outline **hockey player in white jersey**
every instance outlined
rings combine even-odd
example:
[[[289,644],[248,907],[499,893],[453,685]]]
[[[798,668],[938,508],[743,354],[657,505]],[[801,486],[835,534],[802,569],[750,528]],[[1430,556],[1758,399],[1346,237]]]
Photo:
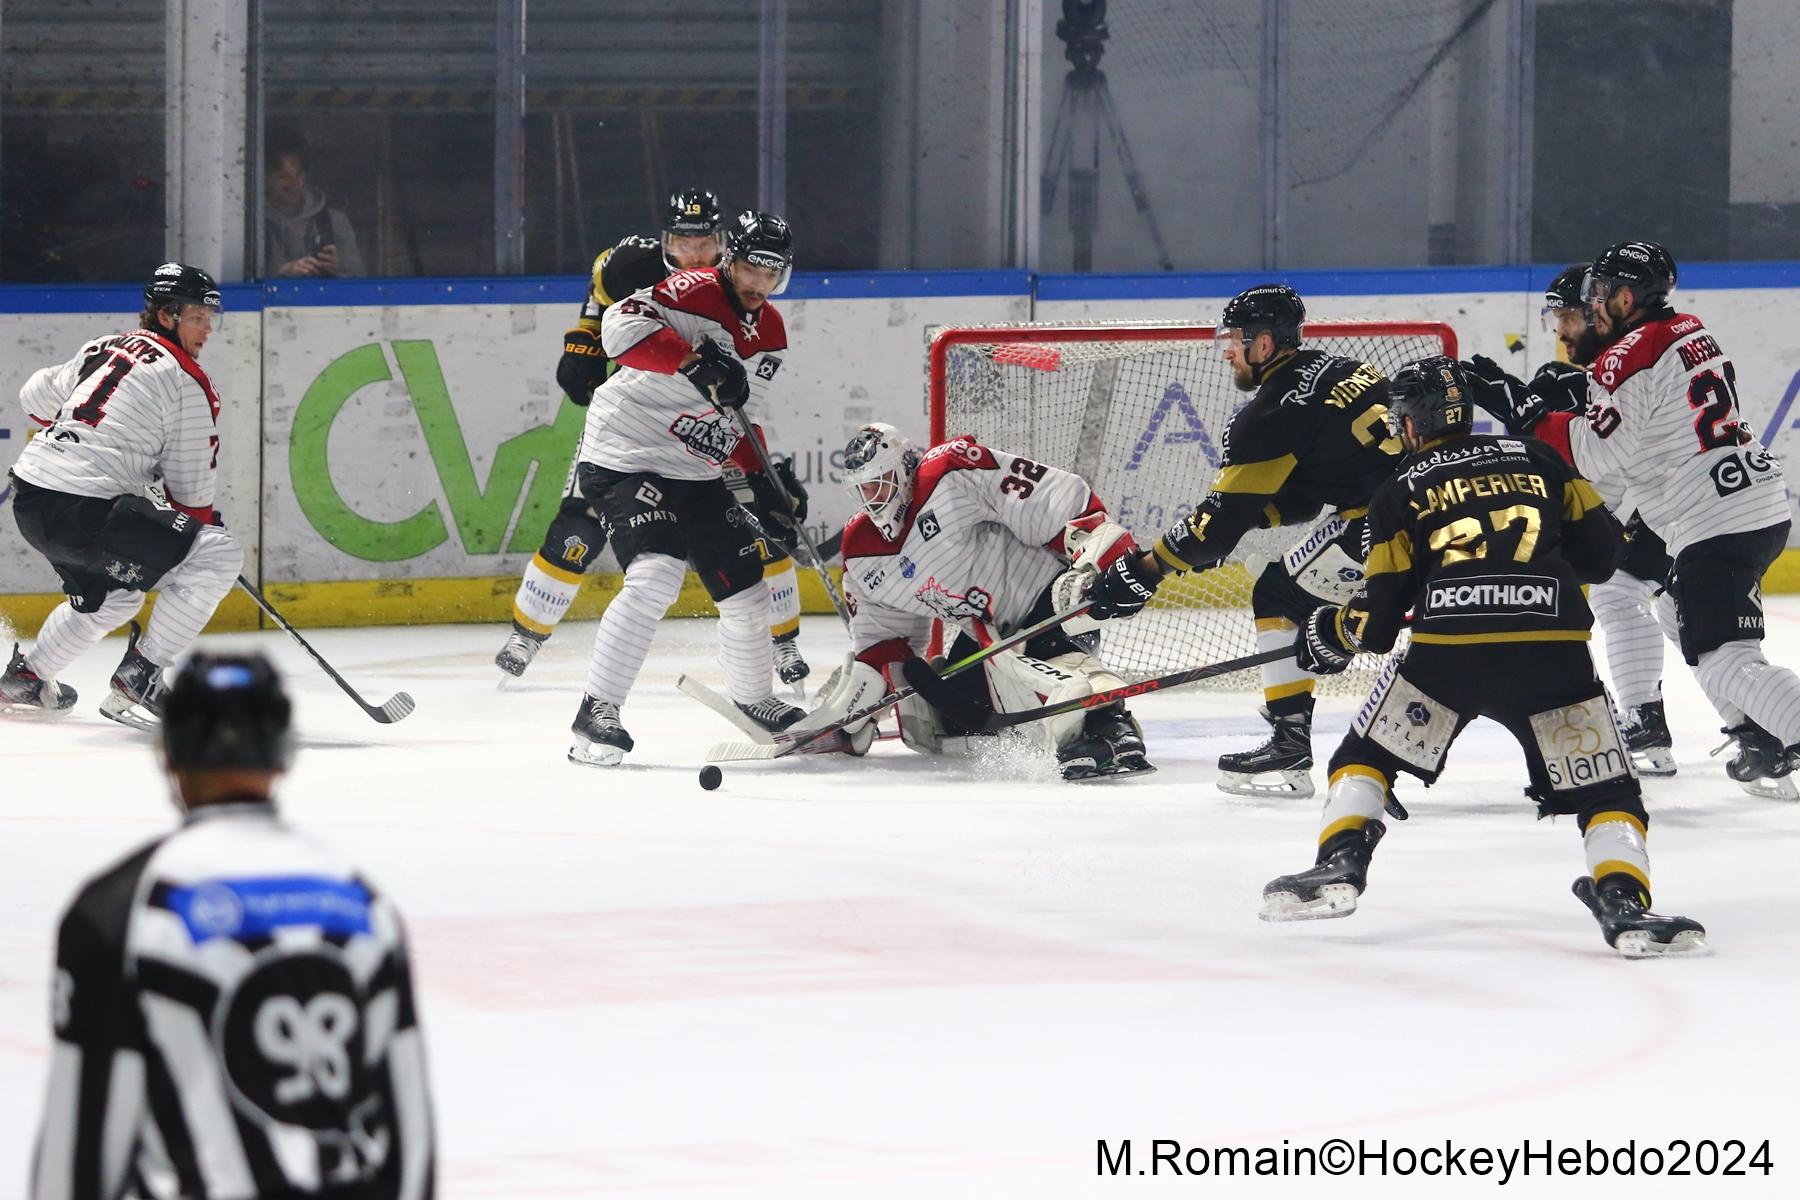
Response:
[[[643,664],[658,622],[678,595],[689,564],[718,607],[721,657],[732,701],[767,730],[786,729],[804,712],[773,697],[769,593],[763,574],[766,536],[754,516],[736,502],[722,478],[722,465],[733,460],[748,473],[761,469],[741,430],[742,410],[760,408],[788,345],[781,316],[767,298],[782,291],[792,270],[792,235],[785,221],[771,213],[744,212],[728,231],[725,256],[717,268],[681,271],[608,307],[602,319],[602,347],[619,369],[596,390],[589,408],[578,468],[579,486],[603,521],[625,578],[598,625],[585,693],[572,728],[577,737],[568,758],[583,765],[615,765],[634,746],[619,713]]]
[[[846,600],[851,609],[852,655],[796,733],[832,723],[901,686],[900,666],[926,646],[935,619],[958,633],[949,655],[955,659],[1077,604],[1114,560],[1137,548],[1129,532],[1109,519],[1103,504],[1082,477],[960,437],[921,453],[891,425],[876,423],[862,428],[846,447],[844,475],[862,510],[848,522],[842,540]],[[1095,622],[1078,618],[1026,641],[1021,653],[998,653],[982,667],[942,682],[957,693],[941,712],[920,695],[901,702],[898,712],[904,744],[923,753],[939,753],[961,739],[953,710],[1020,711],[1124,685],[1095,655]],[[1122,703],[1051,718],[1038,726],[1068,781],[1126,776],[1150,772],[1141,731]],[[1094,617],[1123,616],[1142,608],[1143,599],[1095,596]],[[875,734],[872,723],[847,728],[851,753],[865,753]]]
[[[1647,524],[1664,538],[1674,563],[1670,581],[1681,650],[1738,746],[1727,773],[1753,790],[1793,794],[1788,776],[1800,755],[1800,675],[1765,660],[1761,577],[1785,546],[1790,520],[1781,461],[1758,441],[1738,406],[1735,366],[1697,316],[1676,312],[1667,302],[1677,274],[1669,251],[1650,241],[1614,244],[1594,260],[1585,291],[1603,347],[1589,371],[1586,415],[1546,412],[1542,400],[1501,388],[1486,394],[1512,430],[1542,437],[1607,495],[1628,494]]]
[[[49,614],[28,654],[16,646],[0,685],[0,712],[33,715],[64,713],[76,703],[75,689],[55,681],[58,674],[110,632],[134,618],[151,588],[161,593],[146,631],[132,621],[130,641],[100,712],[121,723],[148,729],[160,713],[161,672],[195,640],[241,571],[244,551],[221,525],[215,508],[220,400],[197,360],[221,309],[221,295],[210,274],[191,266],[170,262],[156,269],[146,286],[140,329],[90,340],[71,360],[33,374],[19,394],[26,414],[45,430],[28,445],[10,471],[18,487],[12,509],[22,535],[58,572],[68,599]]]
[[[430,1200],[435,1155],[425,1059],[399,913],[348,860],[282,821],[271,792],[292,758],[291,706],[271,666],[261,657],[198,654],[190,658],[170,684],[160,733],[162,761],[184,822],[89,881],[75,896],[58,929],[48,1096],[28,1190],[29,1200],[117,1200],[125,1196]]]

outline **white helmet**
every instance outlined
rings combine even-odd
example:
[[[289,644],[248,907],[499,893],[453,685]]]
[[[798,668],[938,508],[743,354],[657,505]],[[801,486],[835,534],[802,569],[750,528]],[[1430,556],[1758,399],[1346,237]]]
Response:
[[[921,457],[915,445],[890,424],[875,422],[863,426],[847,444],[844,455],[844,480],[879,530],[890,541],[897,537],[904,525],[912,500],[915,474]]]

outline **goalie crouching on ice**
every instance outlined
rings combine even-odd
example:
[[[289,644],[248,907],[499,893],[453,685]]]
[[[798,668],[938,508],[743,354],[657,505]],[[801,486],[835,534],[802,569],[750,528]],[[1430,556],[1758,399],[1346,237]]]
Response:
[[[1112,521],[1086,481],[1074,474],[959,437],[922,453],[892,426],[876,422],[859,430],[845,449],[844,473],[862,508],[847,524],[842,541],[844,592],[851,611],[852,654],[826,687],[818,707],[789,731],[798,735],[833,723],[909,683],[928,686],[897,705],[901,736],[906,746],[928,755],[963,750],[984,713],[1020,711],[1124,686],[1095,655],[1095,620],[1134,614],[1151,594],[1103,571],[1137,547],[1128,531]],[[1032,726],[1055,753],[1064,780],[1108,779],[1151,772],[1140,728],[1121,702],[1054,716]],[[1022,653],[999,652],[976,669],[943,680],[906,666],[929,636],[934,618],[959,631],[949,651],[951,661],[1087,601],[1089,613],[1026,640]],[[851,754],[864,754],[876,734],[872,720],[846,728]]]

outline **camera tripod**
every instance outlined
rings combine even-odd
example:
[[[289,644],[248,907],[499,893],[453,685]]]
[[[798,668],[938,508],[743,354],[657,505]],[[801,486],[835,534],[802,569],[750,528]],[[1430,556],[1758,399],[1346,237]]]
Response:
[[[1065,56],[1071,65],[1053,125],[1041,184],[1043,218],[1052,213],[1061,175],[1067,172],[1069,187],[1069,219],[1074,245],[1072,267],[1077,272],[1092,271],[1094,233],[1098,222],[1101,144],[1103,131],[1118,156],[1133,203],[1146,225],[1162,271],[1175,270],[1115,107],[1105,73],[1098,68],[1109,33],[1104,20],[1107,0],[1063,0],[1063,17],[1056,26],[1056,36],[1066,44]],[[1074,149],[1078,138],[1085,150],[1077,159]]]

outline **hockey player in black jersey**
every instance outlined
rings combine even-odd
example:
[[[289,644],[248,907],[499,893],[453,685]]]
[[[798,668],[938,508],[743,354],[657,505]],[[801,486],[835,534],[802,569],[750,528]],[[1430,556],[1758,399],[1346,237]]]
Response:
[[[1388,652],[1410,608],[1414,612],[1410,645],[1391,659],[1330,762],[1330,781],[1313,868],[1267,884],[1262,917],[1276,921],[1347,916],[1357,908],[1394,784],[1403,772],[1434,783],[1457,735],[1477,715],[1497,721],[1519,741],[1540,813],[1574,815],[1584,838],[1588,869],[1572,889],[1595,916],[1609,945],[1629,958],[1703,948],[1705,931],[1696,921],[1651,913],[1646,839],[1647,813],[1587,647],[1592,619],[1580,586],[1610,576],[1621,552],[1620,530],[1595,491],[1548,446],[1525,437],[1473,435],[1470,381],[1456,361],[1439,356],[1403,368],[1389,388],[1390,416],[1410,455],[1372,499],[1362,590],[1344,605],[1322,606],[1309,615],[1295,643],[1296,657],[1312,671],[1342,671],[1357,652]]]
[[[360,1200],[428,1200],[434,1188],[433,1126],[421,1037],[398,912],[348,861],[286,825],[273,804],[271,789],[292,758],[291,705],[263,657],[196,654],[176,676],[165,698],[160,747],[184,822],[84,885],[65,914],[58,935],[48,1098],[29,1187],[30,1200],[117,1200],[122,1196],[337,1197]]]
[[[682,270],[715,266],[722,255],[724,215],[714,192],[688,187],[669,196],[660,239],[631,234],[595,258],[578,325],[567,331],[555,378],[571,403],[585,407],[613,368],[600,343],[601,319],[607,307]],[[520,584],[514,601],[511,633],[494,661],[509,676],[521,676],[569,609],[587,572],[606,544],[608,531],[577,488],[572,467],[566,494]],[[741,503],[759,514],[771,552],[764,564],[776,616],[771,629],[777,673],[785,683],[797,684],[811,672],[797,645],[800,610],[798,588],[791,557],[778,543],[787,522],[773,491],[737,470],[726,481]],[[789,459],[773,463],[804,521],[807,492],[795,476]]]
[[[1201,571],[1223,562],[1248,530],[1311,521],[1326,507],[1334,513],[1256,578],[1251,598],[1259,650],[1276,649],[1290,642],[1299,622],[1320,603],[1348,599],[1360,581],[1362,527],[1369,496],[1398,460],[1400,445],[1386,430],[1387,379],[1370,364],[1302,347],[1303,301],[1286,285],[1262,285],[1238,294],[1223,308],[1215,338],[1240,390],[1255,393],[1231,421],[1219,470],[1205,499],[1156,543],[1153,553],[1120,560],[1099,582],[1103,608],[1131,597],[1134,585],[1148,598],[1165,572]],[[1219,788],[1229,793],[1311,796],[1311,742],[1314,678],[1288,660],[1263,668],[1264,715],[1273,727],[1270,739],[1256,749],[1219,758]]]
[[[1673,639],[1675,627],[1673,601],[1664,589],[1673,563],[1663,541],[1637,511],[1622,509],[1629,496],[1606,497],[1613,512],[1625,518],[1625,548],[1617,573],[1591,590],[1588,598],[1603,636],[1614,697],[1625,719],[1624,738],[1640,776],[1669,777],[1677,772],[1661,694],[1665,636]],[[1539,399],[1547,411],[1585,412],[1587,404],[1587,368],[1599,354],[1602,342],[1582,293],[1590,263],[1577,263],[1560,272],[1547,286],[1541,315],[1545,329],[1555,335],[1567,360],[1552,360],[1539,367],[1528,384],[1511,376],[1492,360],[1478,354],[1468,362],[1475,386],[1505,389]]]

